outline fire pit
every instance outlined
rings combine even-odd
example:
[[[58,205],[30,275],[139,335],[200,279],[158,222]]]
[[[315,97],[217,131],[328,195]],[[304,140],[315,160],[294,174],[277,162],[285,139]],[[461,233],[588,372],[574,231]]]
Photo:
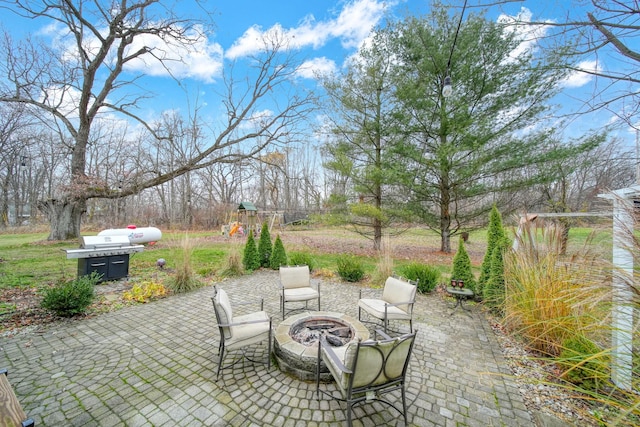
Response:
[[[314,380],[316,375],[318,342],[320,336],[325,335],[329,344],[335,346],[343,346],[354,340],[359,339],[365,340],[369,338],[369,333],[366,327],[357,320],[344,314],[332,312],[312,312],[301,314],[287,318],[277,327],[275,335],[274,352],[281,370],[297,377],[302,380]],[[328,369],[323,363],[320,368],[322,381],[330,381],[332,377]]]

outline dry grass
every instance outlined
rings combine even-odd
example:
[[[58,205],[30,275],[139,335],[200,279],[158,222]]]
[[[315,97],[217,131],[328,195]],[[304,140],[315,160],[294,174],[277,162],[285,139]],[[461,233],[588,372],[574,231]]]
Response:
[[[589,403],[589,409],[582,415],[601,425],[635,426],[640,424],[640,371],[638,349],[640,342],[637,321],[631,335],[636,337],[633,345],[635,349],[631,390],[624,390],[609,380],[614,362],[610,363],[610,356],[615,349],[611,339],[613,328],[611,321],[612,303],[612,273],[614,269],[610,262],[590,251],[588,240],[583,248],[568,256],[560,256],[559,230],[554,227],[537,224],[521,241],[519,251],[505,256],[505,269],[506,289],[504,326],[513,334],[521,338],[521,342],[542,356],[540,360],[547,364],[554,364],[562,371],[561,379],[572,379],[561,382],[561,386],[571,395],[578,396]],[[585,349],[583,354],[565,346],[582,336],[597,345],[592,349]],[[630,279],[627,285],[637,297],[628,303],[635,312],[640,308],[636,284]],[[636,257],[640,251],[640,246],[635,239],[636,247],[630,248]],[[582,377],[576,382],[576,374],[581,372]],[[593,378],[598,380],[594,386]]]
[[[185,293],[199,288],[202,284],[195,273],[192,261],[192,256],[194,248],[194,245],[188,235],[184,235],[179,246],[175,249],[176,253],[174,257],[176,266],[175,269],[175,275],[168,282],[168,287],[175,293]]]
[[[565,340],[578,334],[590,335],[599,329],[606,307],[593,302],[602,302],[602,298],[606,293],[606,288],[602,286],[602,278],[604,274],[604,265],[591,255],[587,248],[570,256],[560,256],[560,231],[557,227],[539,224],[521,239],[519,250],[508,254],[505,258],[505,317],[504,322],[507,329],[522,337],[532,350],[550,356],[558,356],[562,350]]]

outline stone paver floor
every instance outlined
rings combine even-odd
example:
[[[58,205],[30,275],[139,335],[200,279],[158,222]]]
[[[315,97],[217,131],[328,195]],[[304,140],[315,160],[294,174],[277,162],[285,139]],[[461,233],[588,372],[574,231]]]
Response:
[[[40,426],[338,426],[345,420],[344,406],[339,402],[315,398],[315,383],[301,381],[265,365],[242,362],[223,372],[216,382],[218,331],[211,301],[212,286],[190,294],[177,296],[145,305],[127,308],[93,318],[20,334],[0,341],[0,367],[8,367],[10,380],[26,412]],[[418,295],[414,316],[418,336],[408,374],[407,397],[410,426],[526,426],[534,424],[515,383],[511,378],[496,340],[485,317],[474,307],[469,313],[458,310],[450,317],[450,302],[435,295]],[[264,296],[266,311],[273,316],[274,328],[280,321],[277,271],[262,271],[252,275],[224,281],[217,285],[226,290],[234,302]],[[322,281],[322,310],[341,312],[357,318],[358,285]],[[356,407],[354,426],[402,425],[402,416],[378,403]],[[266,356],[266,345],[255,349],[255,357]]]

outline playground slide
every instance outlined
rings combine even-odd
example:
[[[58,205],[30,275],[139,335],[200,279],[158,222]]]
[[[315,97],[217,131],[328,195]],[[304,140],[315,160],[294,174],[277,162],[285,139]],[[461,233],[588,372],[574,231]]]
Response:
[[[239,223],[235,223],[233,227],[232,227],[230,231],[229,236],[233,236],[237,231],[240,226],[240,224]]]

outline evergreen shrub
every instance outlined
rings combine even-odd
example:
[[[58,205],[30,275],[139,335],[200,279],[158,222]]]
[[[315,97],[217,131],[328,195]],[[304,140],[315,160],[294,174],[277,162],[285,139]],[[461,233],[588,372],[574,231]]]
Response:
[[[89,275],[80,276],[73,280],[60,283],[53,287],[45,290],[41,306],[45,309],[52,311],[58,316],[69,317],[84,313],[95,298],[94,287],[100,279],[101,275],[94,271]]]
[[[400,271],[401,275],[412,281],[418,280],[418,291],[422,293],[429,293],[436,287],[440,280],[441,276],[440,271],[435,268],[428,265],[417,263],[411,263],[401,268]]]
[[[483,298],[487,306],[493,311],[501,314],[504,306],[505,288],[503,250],[502,245],[496,245],[494,248],[491,259],[491,267],[489,279],[488,279],[483,288]]]
[[[252,232],[249,232],[248,234],[243,256],[243,265],[245,269],[250,272],[256,270],[260,268],[260,259]]]
[[[357,282],[361,280],[364,276],[364,269],[361,262],[353,256],[347,255],[338,258],[337,263],[337,271],[340,277],[345,280],[349,282]]]
[[[261,267],[270,267],[270,262],[271,255],[273,248],[273,244],[272,244],[268,225],[266,220],[262,225],[260,236],[257,247],[259,256],[260,262]]]
[[[451,276],[452,279],[463,280],[465,287],[475,292],[476,290],[476,281],[472,271],[470,258],[466,250],[464,241],[460,237],[458,248],[453,260],[453,266]]]
[[[273,250],[270,260],[270,267],[274,270],[279,270],[280,266],[287,265],[287,257],[285,249],[281,239],[278,234],[274,243]]]
[[[293,252],[288,255],[289,262],[288,260],[289,265],[307,265],[312,272],[316,266],[314,260],[310,254],[302,252]]]

